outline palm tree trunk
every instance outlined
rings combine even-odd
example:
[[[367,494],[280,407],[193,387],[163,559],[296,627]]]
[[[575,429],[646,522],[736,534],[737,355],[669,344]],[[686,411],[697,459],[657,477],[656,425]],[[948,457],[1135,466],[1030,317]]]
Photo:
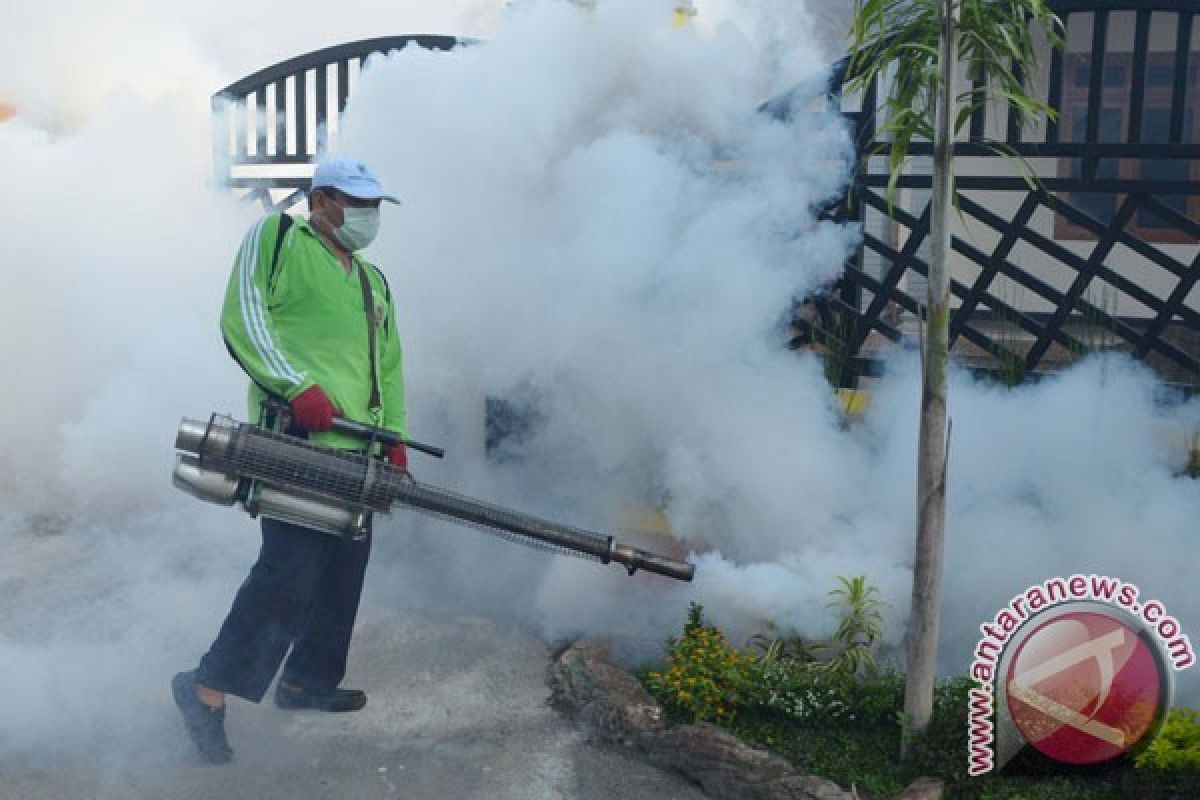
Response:
[[[908,632],[908,656],[905,698],[905,753],[912,738],[926,734],[932,714],[939,625],[945,526],[947,435],[947,391],[950,233],[948,222],[953,200],[953,125],[956,114],[956,88],[958,36],[958,0],[940,0],[939,78],[937,89],[933,150],[931,229],[931,254],[928,281],[927,319],[923,345],[923,378],[918,450],[916,542],[913,589]]]

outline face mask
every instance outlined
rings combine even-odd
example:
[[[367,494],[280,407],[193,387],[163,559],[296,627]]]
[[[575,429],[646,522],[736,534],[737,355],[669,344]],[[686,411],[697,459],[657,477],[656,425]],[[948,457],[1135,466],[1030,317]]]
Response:
[[[380,208],[369,208],[346,207],[344,211],[344,222],[342,226],[336,229],[335,234],[340,243],[352,252],[367,248],[375,238],[379,228],[380,220]]]

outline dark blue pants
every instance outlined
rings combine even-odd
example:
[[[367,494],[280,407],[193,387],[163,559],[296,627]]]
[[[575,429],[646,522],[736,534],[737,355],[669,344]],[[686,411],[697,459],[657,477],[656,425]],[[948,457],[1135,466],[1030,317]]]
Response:
[[[370,535],[363,542],[331,535],[276,520],[262,518],[262,547],[257,561],[240,589],[214,643],[198,665],[196,680],[202,685],[259,703],[291,647],[281,679],[291,685],[313,690],[335,689],[344,677],[348,651],[370,549]]]

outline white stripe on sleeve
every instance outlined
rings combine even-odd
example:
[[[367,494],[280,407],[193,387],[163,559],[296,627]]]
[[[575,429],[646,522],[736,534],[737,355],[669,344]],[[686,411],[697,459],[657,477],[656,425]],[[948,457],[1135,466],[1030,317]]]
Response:
[[[241,259],[241,272],[240,291],[242,303],[243,322],[251,335],[251,339],[264,363],[275,377],[295,383],[300,383],[303,378],[287,361],[275,345],[266,326],[261,295],[253,281],[254,273],[257,267],[261,231],[265,220],[261,220],[247,237]]]

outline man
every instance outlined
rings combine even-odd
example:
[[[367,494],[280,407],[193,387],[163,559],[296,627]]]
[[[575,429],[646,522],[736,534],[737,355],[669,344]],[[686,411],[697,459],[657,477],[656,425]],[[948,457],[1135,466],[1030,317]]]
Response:
[[[391,293],[382,274],[358,255],[376,236],[382,199],[396,203],[361,161],[340,156],[319,163],[311,184],[308,221],[272,213],[248,232],[236,257],[220,320],[227,348],[251,379],[249,408],[261,425],[277,425],[276,415],[263,404],[268,397],[291,405],[291,431],[323,445],[346,449],[363,449],[363,441],[332,431],[334,417],[341,416],[407,434],[401,351]],[[201,758],[215,764],[233,759],[223,726],[227,693],[259,703],[291,647],[274,697],[280,708],[340,712],[361,710],[367,699],[361,690],[337,688],[344,676],[348,650],[370,548],[370,534],[360,541],[335,536],[263,517],[261,550],[212,646],[195,670],[176,675],[172,682],[173,696]],[[387,449],[386,458],[396,468],[407,469],[406,450],[399,445]]]

